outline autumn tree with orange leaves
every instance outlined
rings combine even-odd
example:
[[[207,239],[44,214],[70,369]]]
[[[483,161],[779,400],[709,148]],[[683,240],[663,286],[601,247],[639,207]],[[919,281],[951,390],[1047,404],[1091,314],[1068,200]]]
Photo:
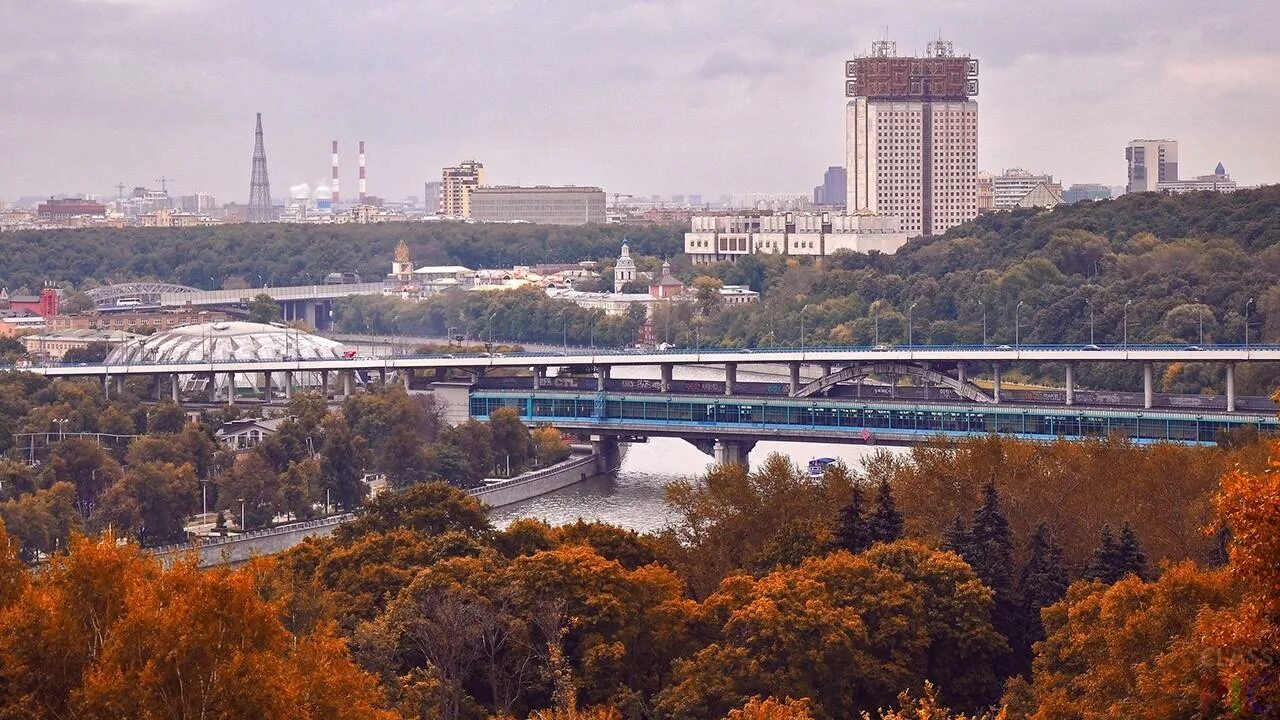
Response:
[[[251,573],[225,570],[201,571],[187,561],[166,570],[131,545],[119,545],[110,534],[97,541],[74,539],[68,553],[56,556],[41,572],[32,574],[19,566],[5,534],[0,527],[0,718],[203,718],[231,720],[245,718],[343,718],[388,720],[394,716],[380,708],[381,697],[374,678],[358,670],[346,653],[345,646],[326,625],[306,635],[291,635],[280,622],[278,606],[261,598]]]

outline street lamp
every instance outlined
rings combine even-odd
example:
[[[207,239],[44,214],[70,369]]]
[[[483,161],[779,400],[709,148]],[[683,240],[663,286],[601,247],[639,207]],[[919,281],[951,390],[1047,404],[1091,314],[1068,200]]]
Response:
[[[981,310],[982,318],[982,344],[984,347],[988,344],[987,333],[987,312],[985,304],[982,300],[977,300],[978,304]]]
[[[918,303],[912,302],[909,307],[908,312],[908,342],[907,344],[909,348],[913,346],[913,312]]]
[[[1247,351],[1249,345],[1250,333],[1249,321],[1250,317],[1250,307],[1255,304],[1255,299],[1251,296],[1247,301],[1245,307],[1244,347]]]
[[[566,307],[561,311],[564,354],[567,354],[568,350],[567,337],[567,315],[568,307]]]
[[[1128,310],[1133,301],[1131,300],[1126,300],[1124,307],[1123,338],[1123,346],[1125,350],[1127,350],[1128,342]]]
[[[1091,299],[1086,299],[1085,302],[1089,309],[1090,337],[1090,345],[1096,345],[1095,340],[1094,306],[1094,305]]]
[[[489,340],[489,345],[492,346],[493,344],[493,335],[494,321],[496,317],[497,312],[490,314],[488,322]]]
[[[1015,349],[1020,349],[1020,311],[1025,303],[1020,300],[1015,307]]]
[[[801,308],[799,315],[800,323],[800,348],[802,353],[804,352],[806,343],[805,334],[804,318],[805,312],[810,306],[806,305]]]
[[[1196,302],[1198,309],[1198,342],[1201,347],[1204,343],[1203,326],[1203,315],[1204,305],[1198,297],[1193,300]]]
[[[873,307],[874,335],[874,345],[878,347],[880,345],[879,330],[879,309],[878,305]]]
[[[239,498],[238,500],[241,505],[241,520],[240,527],[241,533],[245,531],[245,498]]]

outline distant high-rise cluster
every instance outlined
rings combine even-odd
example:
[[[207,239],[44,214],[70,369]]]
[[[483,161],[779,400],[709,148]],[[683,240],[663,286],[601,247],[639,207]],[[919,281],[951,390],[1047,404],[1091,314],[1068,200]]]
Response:
[[[896,43],[885,41],[874,42],[871,54],[846,61],[846,165],[848,173],[847,211],[897,215],[907,236],[936,235],[977,216],[977,103],[970,98],[978,93],[978,60],[965,56],[956,57],[950,42],[940,40],[929,43],[925,57],[897,57]]]

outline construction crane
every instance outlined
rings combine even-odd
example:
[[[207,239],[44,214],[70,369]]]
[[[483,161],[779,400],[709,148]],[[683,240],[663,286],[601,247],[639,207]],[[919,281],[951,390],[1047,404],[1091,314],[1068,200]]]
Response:
[[[613,192],[609,194],[613,197],[612,207],[616,209],[618,206],[618,202],[620,198],[632,198],[635,196],[631,194]]]
[[[167,182],[174,180],[174,179],[162,175],[161,177],[156,179],[156,183],[157,182],[161,183],[162,187],[162,192],[167,193]]]

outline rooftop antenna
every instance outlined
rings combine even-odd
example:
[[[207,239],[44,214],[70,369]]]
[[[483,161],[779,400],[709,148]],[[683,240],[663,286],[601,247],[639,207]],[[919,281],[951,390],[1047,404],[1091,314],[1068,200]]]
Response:
[[[173,180],[173,178],[169,178],[162,175],[161,177],[156,179],[156,181],[161,183],[162,187],[162,192],[167,193],[167,182]]]

